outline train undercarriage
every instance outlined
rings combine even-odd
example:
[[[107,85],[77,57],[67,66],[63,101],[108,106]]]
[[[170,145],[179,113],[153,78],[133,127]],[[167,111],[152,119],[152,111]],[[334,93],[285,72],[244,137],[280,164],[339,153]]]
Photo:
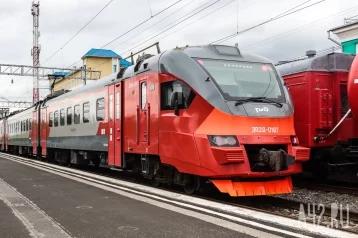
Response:
[[[351,138],[347,141],[338,141],[336,145],[332,147],[316,148],[312,148],[311,151],[310,160],[303,164],[303,171],[308,172],[317,178],[322,179],[328,178],[330,179],[344,181],[351,181],[358,182],[358,138]]]
[[[47,148],[47,155],[43,156],[39,155],[35,156],[31,154],[32,147],[9,146],[8,152],[12,154],[29,157],[36,157],[41,160],[44,161],[70,167],[74,166],[77,167],[90,166],[106,168],[132,173],[141,177],[151,182],[152,186],[158,187],[162,185],[169,186],[174,185],[181,186],[187,194],[192,194],[199,190],[205,190],[210,187],[216,187],[209,185],[213,182],[208,178],[202,177],[190,174],[179,172],[175,167],[162,163],[158,155],[145,155],[129,153],[124,153],[123,167],[119,168],[108,165],[108,159],[107,152],[85,151],[77,150],[61,149]],[[259,150],[255,147],[250,148],[252,149],[247,151],[250,158],[250,166],[254,171],[259,170],[262,172],[266,171],[279,171],[286,168],[287,159],[285,159],[287,154],[282,152],[284,150],[273,151],[263,150]],[[242,179],[233,178],[233,182],[238,182]],[[251,182],[248,178],[241,181]],[[257,178],[251,181],[257,181],[261,179]],[[41,151],[41,147],[39,147],[37,151]],[[285,177],[280,178],[285,180]]]

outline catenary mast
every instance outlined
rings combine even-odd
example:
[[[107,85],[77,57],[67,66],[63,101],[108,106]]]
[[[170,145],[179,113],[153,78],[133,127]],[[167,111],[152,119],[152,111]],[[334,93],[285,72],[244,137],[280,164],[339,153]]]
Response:
[[[33,70],[34,74],[33,79],[33,102],[34,104],[38,102],[39,100],[39,70],[37,67],[41,66],[40,65],[39,59],[40,55],[40,51],[39,38],[40,34],[39,29],[39,3],[34,3],[33,1],[32,5],[31,12],[33,16],[33,47],[31,52],[33,59],[33,65],[34,69]]]

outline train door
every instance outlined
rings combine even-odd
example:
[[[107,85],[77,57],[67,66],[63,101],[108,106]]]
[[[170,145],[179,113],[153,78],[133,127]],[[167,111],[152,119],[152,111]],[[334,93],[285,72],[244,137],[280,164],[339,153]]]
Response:
[[[108,152],[108,164],[112,166],[122,167],[122,140],[121,136],[122,132],[121,122],[121,112],[122,92],[121,87],[122,89],[121,83],[117,83],[117,84],[109,86],[108,104],[109,114],[108,121],[109,125]]]
[[[38,135],[37,133],[38,129],[38,120],[37,122],[38,114],[37,107],[35,107],[35,111],[33,111],[32,126],[32,135],[31,135],[33,147],[33,154],[36,155],[37,155],[37,151]]]
[[[41,113],[41,118],[42,116],[41,123],[41,131],[40,135],[41,139],[42,155],[42,156],[46,156],[47,154],[47,149],[46,145],[47,141],[47,108],[42,108]]]
[[[138,120],[139,126],[138,124],[139,130],[139,142],[148,142],[149,135],[148,132],[148,111],[147,94],[148,90],[147,85],[147,81],[145,80],[141,80],[139,85],[140,89],[139,88],[140,96],[139,101],[138,116]]]

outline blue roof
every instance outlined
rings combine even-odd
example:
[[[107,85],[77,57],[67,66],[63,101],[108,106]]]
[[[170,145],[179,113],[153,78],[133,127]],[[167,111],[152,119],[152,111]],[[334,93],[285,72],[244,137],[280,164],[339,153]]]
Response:
[[[89,50],[82,58],[91,56],[94,57],[99,57],[116,58],[121,58],[118,54],[111,50],[101,49],[97,49],[93,48]]]
[[[127,67],[131,66],[131,62],[128,61],[124,59],[120,59],[120,67]]]

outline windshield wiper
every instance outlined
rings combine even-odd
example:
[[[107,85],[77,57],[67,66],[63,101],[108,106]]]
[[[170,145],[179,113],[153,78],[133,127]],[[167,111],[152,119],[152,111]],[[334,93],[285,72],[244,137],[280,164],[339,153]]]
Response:
[[[237,106],[242,104],[246,102],[264,102],[273,103],[278,107],[280,108],[283,107],[283,104],[269,99],[265,97],[250,97],[250,98],[238,100],[236,101],[235,106]]]

